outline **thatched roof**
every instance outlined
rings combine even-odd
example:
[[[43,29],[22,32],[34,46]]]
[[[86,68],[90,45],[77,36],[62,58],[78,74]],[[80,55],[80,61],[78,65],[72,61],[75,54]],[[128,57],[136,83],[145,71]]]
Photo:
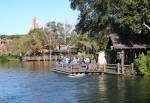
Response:
[[[120,35],[116,33],[112,33],[111,35],[110,33],[110,39],[112,43],[113,48],[116,49],[147,49],[149,48],[150,50],[150,35],[138,35],[140,34],[134,35],[128,35],[130,34],[126,35]]]

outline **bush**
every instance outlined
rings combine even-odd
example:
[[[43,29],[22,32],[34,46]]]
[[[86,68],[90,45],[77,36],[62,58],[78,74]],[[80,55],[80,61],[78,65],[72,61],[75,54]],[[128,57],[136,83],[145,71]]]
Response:
[[[9,60],[4,56],[0,56],[0,62],[8,62]]]
[[[140,54],[138,59],[135,60],[135,62],[137,69],[137,73],[139,74],[146,75],[150,75],[150,52],[148,52],[147,55],[144,55],[144,53]]]
[[[0,57],[0,62],[4,62],[13,61],[19,61],[19,60],[18,56],[10,55],[3,55],[1,56]]]

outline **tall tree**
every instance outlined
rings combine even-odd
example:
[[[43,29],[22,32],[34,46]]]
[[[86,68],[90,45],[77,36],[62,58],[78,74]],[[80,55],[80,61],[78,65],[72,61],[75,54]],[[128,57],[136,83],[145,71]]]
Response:
[[[118,5],[118,2],[114,0],[70,0],[71,4],[71,8],[74,9],[76,9],[80,11],[80,14],[78,20],[79,18],[79,22],[76,27],[77,27],[77,29],[84,33],[84,32],[88,32],[87,31],[91,33],[101,31],[109,27],[111,25],[109,25],[111,21],[110,22],[110,18],[115,18],[114,13],[115,15],[115,6]]]
[[[71,8],[75,10],[76,9],[80,11],[79,20],[78,24],[76,26],[77,31],[83,34],[86,33],[88,34],[91,39],[96,40],[94,39],[99,39],[98,43],[101,44],[103,43],[106,44],[105,42],[107,42],[107,34],[110,34],[107,32],[110,32],[112,28],[111,29],[111,24],[113,24],[113,19],[115,19],[115,7],[118,2],[113,0],[70,0],[71,4]],[[99,45],[100,49],[102,49],[106,47],[103,45]]]
[[[66,24],[58,22],[57,23],[53,21],[51,22],[49,22],[47,23],[47,27],[46,28],[48,32],[52,34],[55,38],[55,40],[56,40],[61,44],[65,44],[66,45],[70,44],[74,41],[77,36],[76,32],[73,30],[73,26],[69,24]]]
[[[118,32],[121,34],[148,34],[149,32],[149,30],[142,24],[144,23],[148,25],[150,25],[150,1],[148,0],[69,0],[71,5],[71,7],[73,10],[77,10],[81,12],[80,13],[79,18],[78,16],[79,21],[76,26],[77,31],[83,33],[81,34],[88,33],[90,38],[94,39],[99,37],[98,43],[99,41],[101,45],[100,48],[104,48],[106,43],[105,43],[107,36],[109,33],[110,32]],[[102,44],[103,42],[104,44],[104,45]]]
[[[117,19],[116,21],[123,30],[122,32],[124,33],[124,32],[128,30],[129,33],[136,34],[146,34],[150,33],[148,29],[144,25],[145,22],[148,25],[150,25],[150,1],[148,0],[122,0],[120,4],[121,4],[116,14],[117,14]]]

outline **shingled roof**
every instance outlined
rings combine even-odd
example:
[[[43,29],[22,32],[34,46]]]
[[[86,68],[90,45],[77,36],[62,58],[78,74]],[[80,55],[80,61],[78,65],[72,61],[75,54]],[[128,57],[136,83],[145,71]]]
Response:
[[[116,33],[112,33],[111,35],[110,33],[110,39],[112,43],[113,48],[116,49],[147,49],[149,48],[150,50],[150,34],[149,36],[147,35],[138,35],[140,34],[134,35],[120,35]]]

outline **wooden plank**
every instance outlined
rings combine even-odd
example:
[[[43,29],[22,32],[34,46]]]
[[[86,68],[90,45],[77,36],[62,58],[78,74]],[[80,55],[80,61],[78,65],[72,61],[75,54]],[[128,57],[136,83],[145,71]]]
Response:
[[[78,74],[78,73],[93,74],[97,73],[99,74],[103,73],[108,74],[120,74],[118,75],[122,74],[122,70],[120,68],[121,68],[120,64],[114,64],[111,66],[105,65],[101,66],[103,65],[91,64],[89,65],[89,69],[86,68],[79,64],[74,64],[76,65],[58,65],[56,70],[55,68],[55,71],[57,71],[61,73],[70,74],[74,73]],[[128,68],[131,68],[131,65],[125,65],[124,68],[124,73],[132,72],[130,71],[132,70]],[[119,71],[121,70],[121,72]]]
[[[117,66],[117,64],[107,64],[107,66]]]
[[[116,69],[118,67],[116,66],[117,67],[106,66],[107,69]]]

